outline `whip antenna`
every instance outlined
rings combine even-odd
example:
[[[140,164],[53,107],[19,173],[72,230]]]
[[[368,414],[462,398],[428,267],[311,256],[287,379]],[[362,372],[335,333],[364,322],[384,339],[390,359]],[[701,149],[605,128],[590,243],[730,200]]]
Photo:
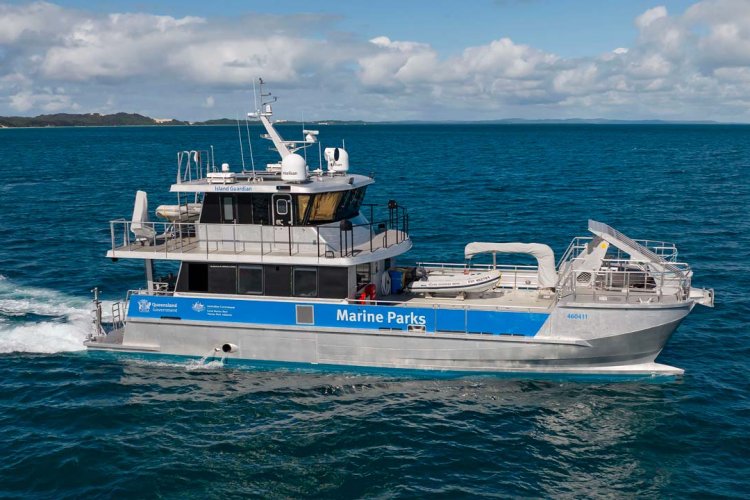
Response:
[[[237,115],[236,119],[237,123],[238,137],[240,145],[242,164],[242,168],[243,174],[245,171],[245,164],[244,153],[241,134],[239,119]]]
[[[252,146],[251,138],[249,130],[249,122],[247,116],[245,116],[246,130],[249,147],[250,156],[252,172],[253,172],[253,177],[255,177],[256,173],[255,174],[254,156]]]

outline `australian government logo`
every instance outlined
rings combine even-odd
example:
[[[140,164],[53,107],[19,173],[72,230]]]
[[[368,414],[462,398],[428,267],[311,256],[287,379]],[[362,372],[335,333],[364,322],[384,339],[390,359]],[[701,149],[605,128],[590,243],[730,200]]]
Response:
[[[192,310],[199,313],[204,311],[206,306],[199,301],[196,301],[196,302],[192,304]]]

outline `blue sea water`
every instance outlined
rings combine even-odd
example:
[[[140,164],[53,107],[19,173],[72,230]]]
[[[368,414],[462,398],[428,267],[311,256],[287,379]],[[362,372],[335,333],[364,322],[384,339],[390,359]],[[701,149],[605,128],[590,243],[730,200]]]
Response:
[[[360,125],[320,127],[322,143],[335,146],[345,139],[354,171],[374,175],[377,183],[368,190],[368,201],[384,204],[392,197],[410,208],[414,260],[460,260],[467,241],[538,241],[550,244],[559,256],[573,236],[585,234],[588,217],[603,221],[632,236],[677,242],[681,258],[693,265],[695,285],[716,288],[716,309],[696,308],[679,329],[658,360],[687,370],[680,380],[618,380],[473,376],[453,378],[349,371],[325,372],[271,366],[247,370],[178,360],[154,360],[86,354],[80,346],[90,324],[89,289],[98,285],[110,301],[143,284],[141,264],[106,260],[110,219],[130,216],[135,190],[147,189],[152,207],[174,201],[167,188],[176,175],[176,150],[215,147],[218,161],[241,166],[237,130],[231,127],[116,128],[0,130],[3,178],[0,194],[0,497],[166,497],[170,498],[281,497],[530,497],[633,496],[662,497],[750,497],[750,339],[750,181],[750,127],[681,125]],[[256,166],[275,159],[264,143],[254,142]],[[289,126],[281,131],[290,138],[300,131]]]

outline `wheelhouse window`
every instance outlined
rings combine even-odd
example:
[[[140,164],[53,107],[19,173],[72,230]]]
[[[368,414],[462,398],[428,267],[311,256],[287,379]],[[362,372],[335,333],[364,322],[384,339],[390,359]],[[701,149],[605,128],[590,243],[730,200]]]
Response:
[[[296,196],[295,195],[296,209],[295,216],[296,214],[295,223],[298,224],[304,224],[310,202],[311,196],[306,194],[301,194]]]
[[[319,223],[334,222],[337,209],[342,198],[344,192],[338,192],[320,193],[315,196],[309,218],[309,223]]]
[[[256,266],[240,265],[238,268],[238,293],[243,294],[262,295],[264,290],[263,285],[263,269],[261,265]]]
[[[293,295],[300,297],[317,297],[318,293],[317,272],[317,268],[294,268],[293,273]]]
[[[230,195],[226,195],[221,197],[221,205],[222,223],[228,223],[235,222],[236,218],[235,213],[235,209],[234,196]]]
[[[252,198],[252,224],[270,225],[271,221],[271,195],[269,194],[253,193]]]

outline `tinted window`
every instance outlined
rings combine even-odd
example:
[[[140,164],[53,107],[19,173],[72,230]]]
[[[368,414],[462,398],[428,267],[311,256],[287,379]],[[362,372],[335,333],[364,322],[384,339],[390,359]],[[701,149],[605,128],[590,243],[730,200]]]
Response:
[[[343,195],[343,192],[331,192],[327,193],[322,193],[315,195],[309,219],[310,222],[330,222],[335,220],[336,212]]]
[[[296,223],[301,225],[305,221],[305,217],[309,204],[311,196],[305,194],[301,194],[294,197],[296,204],[296,211],[295,209]]]
[[[314,268],[295,268],[293,274],[294,296],[305,297],[316,297],[318,293],[317,280],[317,270]]]
[[[252,218],[253,224],[257,224],[270,225],[270,212],[271,194],[256,194],[254,193],[252,197]]]
[[[279,215],[287,215],[289,211],[289,202],[285,199],[277,199],[276,202],[276,213]]]
[[[233,265],[208,265],[208,291],[211,293],[218,293],[235,294],[237,290],[236,279],[237,268]]]
[[[346,298],[348,295],[348,268],[328,267],[319,267],[319,297],[324,298]]]
[[[179,277],[177,288],[180,291],[206,292],[208,289],[208,268],[207,264],[199,263],[189,263],[187,262],[182,264]]]
[[[237,219],[240,224],[252,224],[252,194],[243,193],[236,195],[237,205]]]
[[[241,265],[238,269],[238,293],[243,294],[263,294],[263,270],[261,266],[245,266]]]
[[[268,265],[264,267],[264,283],[265,295],[276,296],[291,296],[291,266],[275,265]]]
[[[206,193],[201,212],[200,222],[205,223],[220,223],[220,213],[219,196],[212,193]]]
[[[232,195],[226,195],[222,197],[221,206],[222,222],[233,222],[235,218],[234,199]]]

